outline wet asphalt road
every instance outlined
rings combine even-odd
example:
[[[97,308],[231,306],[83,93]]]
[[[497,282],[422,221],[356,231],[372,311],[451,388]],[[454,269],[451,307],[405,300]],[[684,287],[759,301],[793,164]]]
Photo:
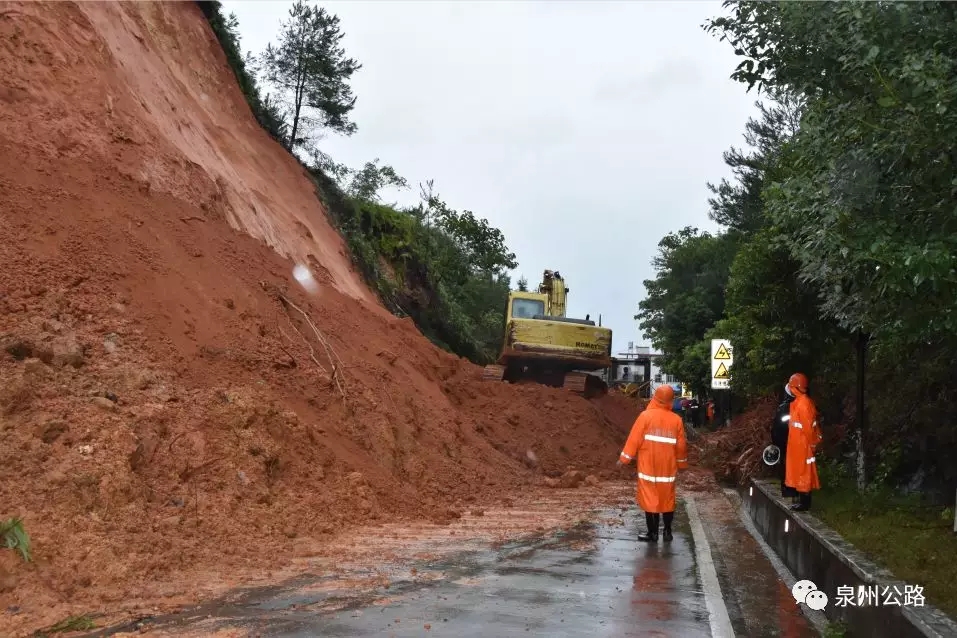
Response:
[[[690,533],[680,511],[672,543],[637,544],[633,536],[644,528],[636,508],[608,513],[613,522],[584,523],[573,529],[460,555],[446,562],[416,564],[415,575],[391,580],[389,587],[368,591],[336,590],[334,578],[306,577],[282,586],[249,590],[171,616],[146,619],[147,626],[162,633],[197,635],[229,627],[248,629],[252,635],[295,637],[320,636],[616,636],[712,636]],[[96,632],[90,636],[104,636],[140,629],[134,624]]]

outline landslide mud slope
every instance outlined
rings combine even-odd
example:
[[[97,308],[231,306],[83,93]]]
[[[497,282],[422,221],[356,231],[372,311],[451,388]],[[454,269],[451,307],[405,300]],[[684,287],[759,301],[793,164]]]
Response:
[[[342,241],[329,224],[302,169],[255,124],[207,22],[193,3],[7,3],[0,6],[0,417],[0,517],[21,516],[34,541],[35,562],[24,564],[0,548],[0,634],[5,635],[81,612],[167,596],[188,597],[261,567],[275,569],[322,547],[337,533],[359,523],[416,518],[449,520],[465,507],[561,473],[571,464],[587,471],[613,464],[635,410],[609,397],[592,403],[549,388],[481,383],[479,368],[433,347],[411,323],[388,315],[351,268]],[[293,260],[311,263],[322,285],[309,295],[291,279]]]

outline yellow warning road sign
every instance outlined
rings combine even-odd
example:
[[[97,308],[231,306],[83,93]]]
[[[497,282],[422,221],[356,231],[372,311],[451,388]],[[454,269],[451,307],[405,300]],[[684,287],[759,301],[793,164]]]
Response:
[[[716,360],[731,360],[732,357],[724,343],[721,343],[718,348],[713,358]]]
[[[730,389],[731,371],[734,361],[734,350],[730,341],[723,339],[711,339],[711,385],[712,389],[717,389],[726,390]]]

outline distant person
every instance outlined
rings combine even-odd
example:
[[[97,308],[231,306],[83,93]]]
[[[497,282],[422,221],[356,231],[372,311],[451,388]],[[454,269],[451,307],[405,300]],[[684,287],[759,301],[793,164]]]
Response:
[[[706,405],[706,415],[707,423],[709,427],[713,425],[715,411],[714,406],[714,400],[709,399]]]
[[[681,412],[682,420],[689,424],[692,416],[691,414],[692,402],[687,398],[682,397],[680,402],[681,408]]]
[[[695,397],[690,400],[688,410],[690,415],[691,425],[696,429],[701,426],[701,415],[702,407],[698,399]]]
[[[618,460],[616,466],[626,465],[637,458],[637,503],[645,513],[647,533],[638,535],[638,540],[645,542],[657,542],[660,522],[663,517],[664,523],[663,541],[669,542],[673,539],[672,528],[675,506],[676,476],[679,468],[687,468],[687,447],[683,424],[680,417],[673,412],[674,389],[667,385],[661,385],[655,391],[652,400],[636,420]]]
[[[789,426],[786,455],[785,485],[797,491],[798,502],[790,508],[795,511],[807,511],[811,505],[811,491],[821,487],[816,465],[815,451],[822,438],[821,431],[818,424],[816,406],[808,395],[808,379],[803,373],[794,373],[788,381],[788,391],[794,398],[789,407]]]

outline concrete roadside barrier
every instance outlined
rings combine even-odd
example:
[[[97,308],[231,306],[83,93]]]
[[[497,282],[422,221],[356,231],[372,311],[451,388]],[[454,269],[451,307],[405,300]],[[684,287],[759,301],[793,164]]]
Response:
[[[760,534],[798,581],[795,587],[809,590],[795,593],[796,598],[805,597],[800,603],[822,611],[829,621],[845,623],[848,638],[944,638],[957,636],[957,624],[943,612],[926,603],[921,583],[905,583],[894,578],[893,574],[873,563],[812,514],[791,512],[788,504],[775,492],[780,490],[777,483],[752,480],[743,493],[743,506]],[[822,592],[824,596],[807,592]]]

